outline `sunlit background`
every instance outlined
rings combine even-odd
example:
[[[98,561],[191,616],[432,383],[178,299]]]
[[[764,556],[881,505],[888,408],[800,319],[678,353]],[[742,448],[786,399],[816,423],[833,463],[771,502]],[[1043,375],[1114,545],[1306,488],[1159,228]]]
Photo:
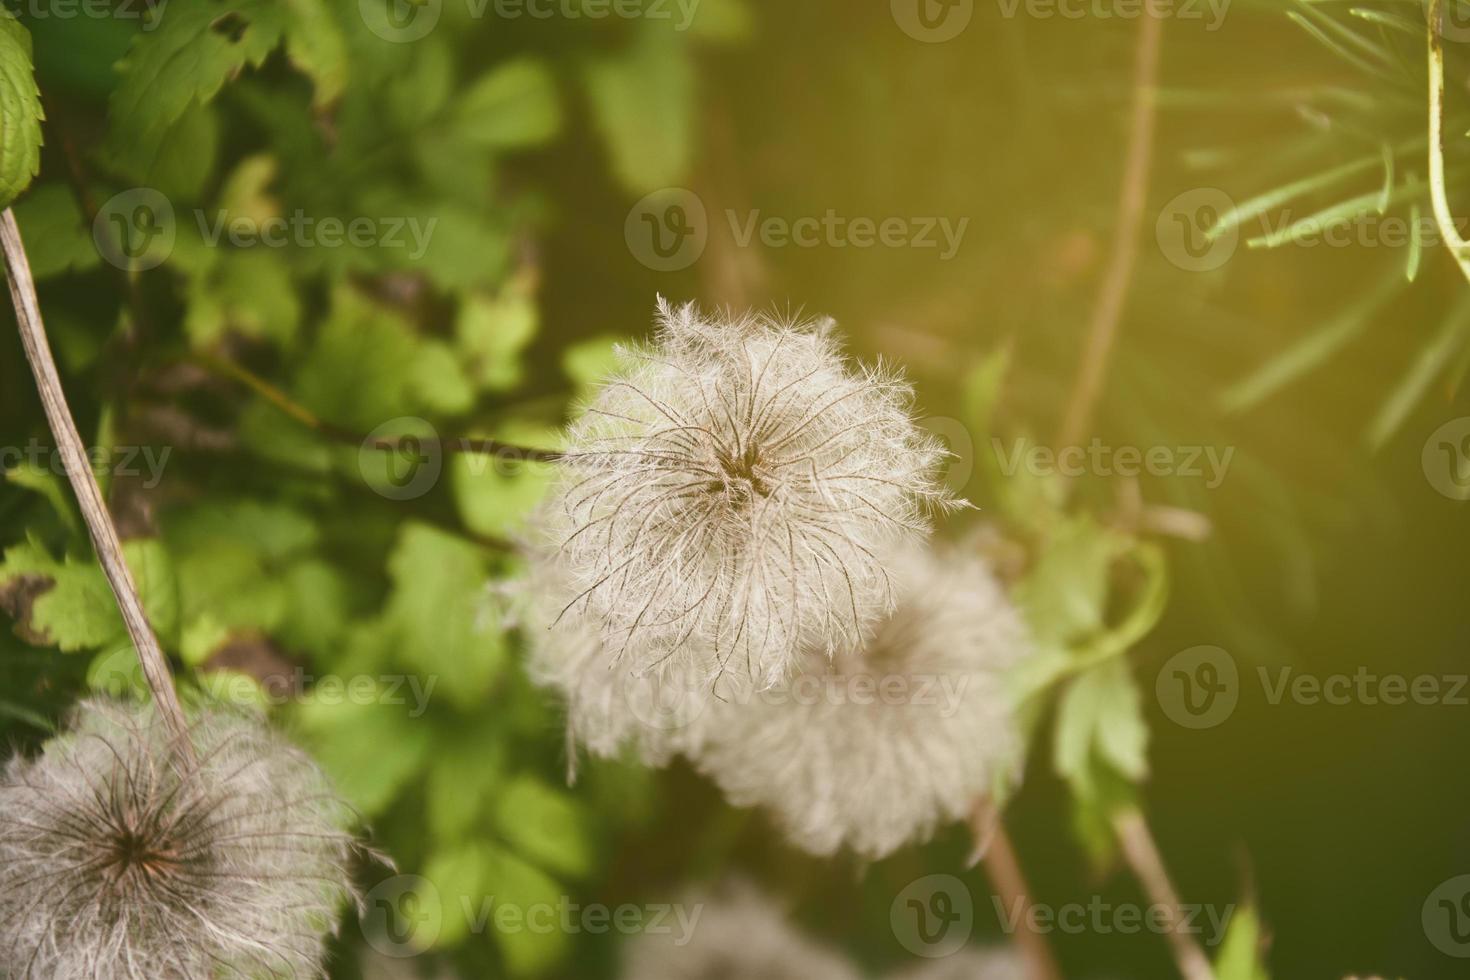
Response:
[[[1470,784],[1460,752],[1470,741],[1470,689],[1448,693],[1470,669],[1465,465],[1470,288],[1447,247],[1394,236],[1394,228],[1430,233],[1423,9],[1413,2],[1346,3],[1176,2],[1162,19],[1157,68],[1136,88],[1142,21],[1124,0],[868,0],[667,0],[667,17],[568,17],[569,0],[543,19],[454,0],[381,11],[367,1],[320,4],[343,48],[337,60],[273,48],[163,122],[151,148],[120,123],[117,62],[140,33],[138,21],[24,9],[47,114],[40,180],[16,204],[76,418],[90,444],[172,448],[161,478],[115,476],[108,497],[125,538],[165,541],[177,590],[166,647],[188,671],[441,674],[440,691],[421,720],[299,703],[274,710],[342,782],[405,873],[459,868],[498,847],[533,866],[526,893],[608,904],[665,902],[734,874],[761,883],[807,932],[882,974],[914,959],[890,925],[894,897],[925,874],[957,874],[974,897],[973,943],[1007,941],[965,826],[871,866],[805,857],[679,762],[663,772],[587,760],[569,790],[559,708],[520,674],[520,646],[494,595],[519,569],[504,546],[543,485],[540,473],[474,475],[456,458],[427,489],[396,500],[349,446],[292,419],[222,360],[351,434],[416,416],[446,435],[494,434],[547,444],[616,341],[648,332],[656,298],[834,317],[857,355],[899,364],[915,382],[920,412],[957,454],[951,471],[978,509],[943,525],[951,539],[983,528],[1008,579],[1026,575],[1040,533],[1021,519],[1038,476],[1002,471],[1025,438],[1055,450],[1117,250],[1136,245],[1097,405],[1082,435],[1168,461],[1135,479],[1091,465],[1053,505],[1160,543],[1168,559],[1168,601],[1158,625],[1128,651],[1150,737],[1138,797],[1184,902],[1259,908],[1272,977],[1452,977],[1463,969],[1428,922],[1430,892],[1470,868]],[[1052,702],[1036,721],[1024,782],[1004,816],[1037,903],[1148,903],[1117,855],[1092,848],[1071,788],[1054,771]],[[0,727],[28,748],[83,689],[120,683],[116,642],[55,649],[11,560],[0,594],[16,628],[0,638]],[[448,935],[416,964],[463,975],[617,976],[619,936]],[[423,257],[387,246],[208,247],[193,216],[288,214],[438,219]],[[86,561],[59,482],[10,454],[0,500],[5,547],[29,540]],[[1214,646],[1239,668],[1238,704],[1211,728],[1179,725],[1155,685],[1172,656]],[[1163,937],[1086,929],[1048,935],[1066,977],[1176,977]],[[173,206],[176,242],[154,269],[97,256],[116,194],[151,187]],[[1440,704],[1329,704],[1272,692],[1283,677],[1362,673],[1439,679]],[[0,445],[51,444],[14,330],[0,331]],[[1447,40],[1450,202],[1470,211],[1465,42]],[[1126,207],[1128,143],[1140,111],[1153,123],[1136,215]],[[1345,222],[1345,241],[1264,241],[1321,212]],[[225,38],[263,32],[262,4],[220,4]],[[1136,568],[1113,567],[1109,621],[1122,618],[1140,587]],[[347,921],[336,976],[361,976],[363,929]],[[505,831],[504,798],[522,799],[538,831]]]

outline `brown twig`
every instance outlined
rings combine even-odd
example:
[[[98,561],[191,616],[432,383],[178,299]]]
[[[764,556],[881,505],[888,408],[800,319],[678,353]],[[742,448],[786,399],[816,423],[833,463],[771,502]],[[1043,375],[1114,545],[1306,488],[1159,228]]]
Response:
[[[1166,918],[1166,934],[1181,974],[1187,980],[1214,980],[1214,971],[1203,950],[1185,930],[1180,901],[1167,872],[1161,855],[1143,816],[1137,809],[1127,808],[1115,814],[1112,822],[1125,859],[1134,874],[1143,885],[1152,903],[1161,907]]]
[[[414,437],[385,437],[365,435],[322,419],[274,385],[233,361],[201,353],[192,359],[201,366],[243,384],[265,399],[281,412],[306,427],[329,439],[347,445],[386,451],[397,451],[406,447],[414,449],[432,446],[446,452],[462,452],[493,455],[535,462],[557,462],[567,458],[567,453],[521,446],[486,437],[459,437],[443,440]]]
[[[972,829],[976,842],[972,862],[983,862],[987,876],[1012,919],[1018,923],[1014,939],[1026,966],[1027,976],[1032,980],[1061,980],[1061,970],[1045,937],[1032,927],[1030,889],[1000,815],[988,801],[980,801],[972,817]]]
[[[1146,2],[1147,12],[1140,19],[1136,51],[1129,136],[1110,263],[1095,303],[1088,327],[1088,337],[1079,372],[1056,444],[1060,448],[1078,444],[1088,430],[1107,373],[1113,347],[1138,254],[1140,230],[1151,165],[1156,103],[1156,81],[1163,18]]]
[[[43,407],[96,552],[115,597],[158,710],[187,759],[190,753],[188,724],[174,688],[170,668],[149,623],[113,523],[88,460],[88,456],[68,406],[44,329],[33,278],[13,212],[8,208],[0,216],[0,246],[23,346],[37,384]]]

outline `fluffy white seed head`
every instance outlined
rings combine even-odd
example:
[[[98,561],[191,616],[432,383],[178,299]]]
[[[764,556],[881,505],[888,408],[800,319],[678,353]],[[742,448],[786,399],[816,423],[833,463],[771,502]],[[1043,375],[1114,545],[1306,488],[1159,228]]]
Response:
[[[630,941],[625,955],[622,976],[630,980],[857,980],[861,976],[844,957],[813,942],[788,924],[778,904],[743,883],[728,883],[713,894],[695,894],[683,899],[684,913],[679,920],[694,922],[687,937],[678,930],[642,933]]]
[[[648,766],[664,766],[676,752],[692,752],[702,742],[706,706],[715,689],[730,686],[728,681],[709,683],[709,656],[699,657],[699,648],[692,646],[680,656],[650,657],[651,663],[640,667],[608,655],[603,634],[579,608],[566,609],[573,595],[558,563],[533,559],[533,570],[524,582],[523,631],[528,643],[528,671],[533,681],[556,692],[565,710],[569,760],[573,772],[578,745],[598,757],[615,758],[629,750]]]
[[[890,980],[1027,980],[1029,974],[1023,959],[1015,950],[1006,947],[986,948],[967,948],[949,956],[917,964],[893,973]]]
[[[191,723],[190,736],[199,766],[184,771],[166,727],[149,707],[97,699],[79,705],[68,731],[51,740],[36,758],[14,757],[0,776],[0,961],[16,980],[99,977],[115,980],[198,980],[213,977],[304,978],[324,976],[325,939],[353,891],[349,871],[352,814],[311,759],[268,730],[255,715],[224,709],[202,711]]]
[[[884,559],[897,548],[927,535],[929,512],[959,505],[936,478],[945,451],[913,422],[911,388],[883,367],[858,367],[843,357],[828,321],[806,323],[761,316],[716,319],[701,315],[692,304],[674,308],[659,300],[657,332],[651,344],[620,350],[620,366],[568,430],[568,455],[544,522],[572,587],[568,605],[601,634],[606,657],[640,671],[697,646],[707,652],[713,674],[737,672],[765,686],[787,677],[804,647],[829,651],[858,642],[894,601]]]
[[[733,804],[766,806],[796,845],[817,855],[830,855],[845,845],[862,857],[876,860],[909,843],[927,839],[939,825],[966,817],[977,800],[1014,773],[1018,743],[1003,674],[1025,654],[1029,642],[1019,616],[982,560],[972,555],[914,548],[892,562],[900,603],[863,647],[839,653],[830,665],[824,656],[809,656],[806,671],[776,688],[745,699],[713,704],[706,726],[711,735],[696,757],[698,767],[721,786]]]

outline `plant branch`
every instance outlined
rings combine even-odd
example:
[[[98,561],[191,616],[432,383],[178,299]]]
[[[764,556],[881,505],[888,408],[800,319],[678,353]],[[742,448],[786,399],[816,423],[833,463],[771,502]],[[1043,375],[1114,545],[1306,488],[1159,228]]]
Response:
[[[49,425],[58,446],[69,482],[76,496],[92,542],[140,660],[142,669],[158,710],[187,759],[191,755],[188,725],[174,687],[170,668],[146,616],[139,593],[123,554],[121,544],[65,397],[55,362],[46,336],[33,279],[20,233],[10,208],[0,214],[0,246],[24,350],[33,373]]]
[[[1032,928],[1030,889],[1000,814],[986,799],[977,804],[971,822],[976,844],[971,863],[983,862],[986,873],[1012,921],[1019,924],[1014,940],[1025,963],[1028,980],[1062,980],[1060,968],[1044,935]]]
[[[1433,212],[1439,232],[1465,277],[1470,281],[1470,244],[1460,235],[1449,207],[1445,179],[1443,127],[1444,79],[1444,58],[1441,30],[1443,19],[1443,0],[1429,0],[1427,17],[1428,71],[1428,108],[1429,124],[1428,161],[1429,181]]]
[[[1152,10],[1151,2],[1145,0],[1146,14],[1140,18],[1135,60],[1130,131],[1110,262],[1089,321],[1086,348],[1056,444],[1059,449],[1078,444],[1090,428],[1092,416],[1103,386],[1138,253],[1140,231],[1151,165],[1156,103],[1156,82],[1163,17]]]
[[[389,451],[433,445],[441,450],[504,456],[537,462],[556,462],[567,458],[567,454],[556,451],[521,446],[490,438],[476,437],[460,437],[443,440],[412,437],[382,437],[365,435],[322,419],[277,387],[235,362],[206,354],[197,354],[192,359],[204,368],[243,384],[262,397],[283,413],[304,426],[331,440],[347,445]]]
[[[1177,893],[1169,877],[1161,855],[1143,816],[1136,808],[1127,808],[1116,814],[1112,822],[1125,859],[1147,893],[1152,903],[1162,908],[1166,919],[1166,934],[1181,975],[1187,980],[1214,980],[1214,971],[1203,950],[1185,930],[1185,922]]]

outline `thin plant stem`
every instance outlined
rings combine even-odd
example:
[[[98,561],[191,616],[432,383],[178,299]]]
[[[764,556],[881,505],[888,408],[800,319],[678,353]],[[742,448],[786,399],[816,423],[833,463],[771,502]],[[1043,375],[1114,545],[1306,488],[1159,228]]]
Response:
[[[1163,17],[1151,9],[1151,0],[1145,0],[1146,13],[1140,19],[1135,59],[1130,129],[1111,258],[1090,317],[1085,350],[1057,442],[1058,448],[1076,445],[1090,429],[1092,417],[1107,374],[1113,348],[1137,258],[1141,224],[1151,166],[1156,110],[1156,84]]]
[[[1214,971],[1202,948],[1185,929],[1185,919],[1177,893],[1170,879],[1157,845],[1141,812],[1134,808],[1126,808],[1115,814],[1111,821],[1125,860],[1146,891],[1151,902],[1163,910],[1167,937],[1178,969],[1185,980],[1214,980]]]
[[[1018,924],[1014,940],[1025,965],[1028,980],[1061,980],[1062,972],[1044,935],[1032,927],[1030,888],[1000,814],[986,801],[977,806],[972,822],[972,828],[976,841],[974,859],[983,863],[985,871],[1005,909],[1009,920]]]
[[[192,758],[188,724],[173,684],[170,668],[145,613],[138,589],[126,562],[118,536],[65,397],[55,362],[47,339],[29,263],[13,213],[8,207],[0,216],[0,246],[23,347],[34,376],[46,416],[97,555],[119,607],[159,713],[186,758]]]
[[[365,435],[322,419],[274,385],[233,361],[205,354],[193,356],[193,361],[208,370],[241,383],[265,399],[281,412],[312,431],[339,443],[385,451],[397,451],[404,448],[419,448],[430,444],[442,450],[502,456],[537,462],[557,462],[567,458],[567,454],[556,451],[521,446],[495,439],[480,437],[458,437],[445,440],[425,439],[410,436],[388,437]]]
[[[1429,0],[1427,16],[1428,76],[1428,169],[1432,208],[1438,230],[1463,274],[1470,282],[1470,244],[1460,235],[1449,206],[1445,180],[1444,143],[1443,139],[1444,59],[1441,31],[1443,20],[1443,0]]]

